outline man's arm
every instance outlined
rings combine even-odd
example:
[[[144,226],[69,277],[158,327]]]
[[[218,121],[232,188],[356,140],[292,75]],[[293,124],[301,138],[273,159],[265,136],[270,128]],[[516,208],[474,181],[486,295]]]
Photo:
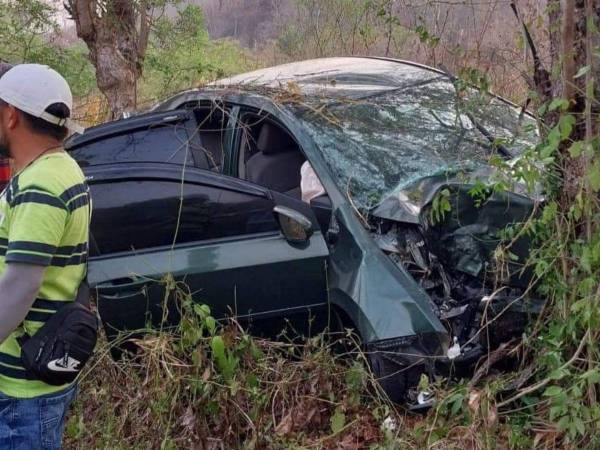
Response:
[[[44,274],[45,267],[37,265],[20,263],[9,263],[0,280],[0,343],[4,341],[22,322],[33,304],[42,283]]]

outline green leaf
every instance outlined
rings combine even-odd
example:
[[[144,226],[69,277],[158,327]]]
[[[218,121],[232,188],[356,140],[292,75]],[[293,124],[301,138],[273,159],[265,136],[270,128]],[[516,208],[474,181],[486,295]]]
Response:
[[[563,391],[562,387],[556,386],[550,386],[544,391],[543,396],[548,397],[553,397],[558,395],[562,393]]]
[[[582,379],[586,380],[591,384],[595,384],[600,383],[600,371],[597,369],[590,369],[582,375],[581,376]]]
[[[573,422],[578,433],[581,436],[585,435],[586,431],[585,425],[583,421],[578,417],[574,417],[573,420]]]
[[[450,400],[452,401],[451,412],[452,415],[456,415],[462,409],[465,396],[461,393],[458,393],[453,396],[452,396]]]
[[[593,164],[589,169],[587,175],[588,180],[593,191],[597,191],[600,190],[600,160],[596,160]]]
[[[253,343],[251,344],[250,350],[252,357],[256,362],[264,357],[264,353],[263,352],[258,346]]]
[[[210,334],[214,334],[216,330],[216,321],[212,316],[208,316],[207,318],[206,316],[205,323],[207,328]]]
[[[211,349],[215,358],[218,360],[221,359],[225,359],[225,344],[221,336],[214,336],[211,341]]]
[[[569,416],[564,416],[557,422],[557,426],[559,430],[564,431],[568,428],[570,423]]]
[[[251,373],[247,375],[246,381],[247,385],[251,388],[254,388],[259,386],[259,382],[258,377],[254,374]]]
[[[587,66],[581,67],[577,73],[574,77],[575,78],[579,78],[585,75],[590,71],[591,68],[588,64]]]
[[[210,308],[207,304],[202,304],[194,303],[193,305],[193,309],[196,314],[201,318],[204,319],[205,317],[210,315]]]
[[[576,141],[569,147],[568,151],[571,157],[575,158],[579,157],[582,153],[584,148],[585,143],[582,141]]]
[[[592,271],[592,257],[593,257],[592,253],[590,249],[586,247],[583,250],[580,258],[580,262],[581,266],[587,273],[591,273]]]
[[[560,369],[556,369],[549,374],[548,377],[553,380],[559,380],[563,378],[567,375],[568,375],[568,371],[558,368]]]
[[[558,98],[553,100],[550,104],[548,108],[549,111],[553,111],[557,109],[565,110],[569,107],[569,102],[564,99]]]
[[[335,434],[339,433],[344,427],[346,423],[346,419],[345,415],[342,410],[338,407],[335,412],[330,418],[331,428],[332,432]]]
[[[561,135],[562,140],[568,138],[571,134],[574,125],[575,125],[576,121],[575,117],[569,114],[561,117],[558,125]]]

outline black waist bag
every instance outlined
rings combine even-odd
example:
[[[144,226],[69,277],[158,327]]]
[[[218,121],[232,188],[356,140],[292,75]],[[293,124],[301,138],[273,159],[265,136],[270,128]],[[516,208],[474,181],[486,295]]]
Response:
[[[21,359],[25,369],[37,379],[51,385],[63,385],[73,382],[79,374],[93,353],[97,338],[98,322],[96,315],[89,308],[90,291],[87,282],[83,282],[79,290],[75,302],[67,303],[51,316],[41,328],[32,336],[24,336],[19,339],[21,346]]]

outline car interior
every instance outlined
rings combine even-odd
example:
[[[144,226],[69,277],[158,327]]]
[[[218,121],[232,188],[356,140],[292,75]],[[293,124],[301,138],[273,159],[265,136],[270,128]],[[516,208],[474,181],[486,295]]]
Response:
[[[301,184],[301,168],[306,159],[299,145],[289,133],[280,125],[262,116],[254,114],[247,114],[242,117],[242,132],[237,171],[238,177],[290,196],[298,200],[302,199]],[[331,202],[327,194],[311,200],[310,205],[314,212],[321,228],[324,232],[329,228],[331,217]]]
[[[301,199],[300,178],[300,170],[302,165],[306,160],[299,146],[286,130],[272,121],[256,115],[246,115],[243,119],[243,129],[238,168],[238,176],[249,181],[279,192],[284,193],[297,199]]]
[[[195,108],[193,111],[198,127],[198,134],[200,142],[200,146],[192,149],[196,160],[200,159],[198,153],[202,153],[208,160],[210,169],[218,172],[222,172],[224,159],[225,135],[226,136],[229,117],[229,112],[224,108],[207,107],[205,108]]]

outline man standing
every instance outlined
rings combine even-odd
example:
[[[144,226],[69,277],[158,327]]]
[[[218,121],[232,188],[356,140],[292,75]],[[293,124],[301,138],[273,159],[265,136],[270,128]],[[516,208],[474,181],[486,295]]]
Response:
[[[0,193],[5,188],[10,178],[10,164],[9,159],[4,156],[5,155],[0,155]],[[12,67],[10,64],[0,61],[0,77]]]
[[[76,128],[69,118],[72,110],[72,95],[68,84],[58,73],[46,66],[23,63],[12,68],[0,78],[0,152],[13,160],[13,176],[0,200],[0,449],[59,449],[66,415],[76,391],[76,384],[57,386],[44,383],[23,367],[21,357],[20,337],[34,335],[55,312],[68,302],[73,302],[86,270],[89,227],[91,208],[88,191],[83,175],[77,164],[62,148],[62,143],[69,131]]]

